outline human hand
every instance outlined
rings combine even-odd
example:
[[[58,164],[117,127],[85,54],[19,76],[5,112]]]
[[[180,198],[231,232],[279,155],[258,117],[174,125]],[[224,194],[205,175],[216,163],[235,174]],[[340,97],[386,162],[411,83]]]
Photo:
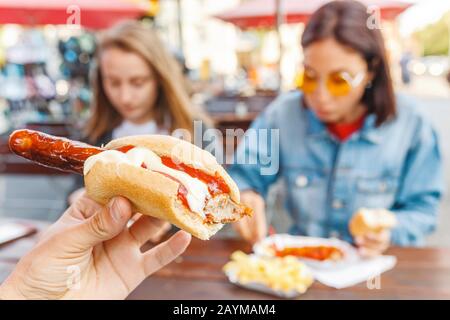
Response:
[[[183,231],[179,231],[168,240],[145,252],[141,252],[140,248],[152,237],[158,237],[166,227],[167,223],[149,216],[140,216],[128,229],[127,224],[132,216],[131,204],[127,199],[120,197],[113,198],[108,205],[102,206],[84,195],[65,211],[62,217],[44,233],[36,246],[20,260],[13,272],[0,287],[0,298],[5,299],[124,299],[147,277],[167,264],[183,253],[190,242],[191,235]]]
[[[382,254],[389,248],[390,244],[391,233],[388,229],[384,229],[377,233],[373,232],[362,236],[357,236],[355,239],[355,243],[357,244],[360,254],[364,257],[374,257]]]
[[[365,257],[371,257],[380,255],[386,251],[390,245],[391,235],[391,229],[398,223],[394,213],[386,209],[382,208],[374,209],[360,208],[352,217],[349,223],[349,230],[355,240],[356,245],[359,247],[360,254]]]
[[[71,205],[75,203],[77,199],[81,197],[85,192],[85,188],[84,187],[82,188],[77,189],[70,193],[67,200],[68,200],[68,204]]]
[[[238,221],[233,224],[234,228],[241,236],[245,240],[253,244],[263,239],[267,234],[267,225],[265,213],[265,203],[263,198],[257,193],[253,191],[249,190],[241,193],[241,203],[249,207],[254,211],[252,217],[244,217]]]

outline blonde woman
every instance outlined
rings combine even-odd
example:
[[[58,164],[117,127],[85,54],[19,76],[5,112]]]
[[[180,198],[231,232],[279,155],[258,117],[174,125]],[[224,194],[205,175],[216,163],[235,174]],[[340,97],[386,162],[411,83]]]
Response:
[[[189,98],[184,86],[184,80],[181,69],[178,63],[168,52],[154,31],[141,23],[136,21],[126,21],[104,32],[99,38],[97,46],[97,65],[93,73],[92,83],[93,99],[91,108],[92,113],[84,132],[86,140],[91,144],[100,145],[108,142],[112,139],[130,135],[143,134],[170,134],[176,129],[186,129],[193,135],[194,118],[202,121],[210,126],[210,120],[191,107]],[[83,193],[83,182],[80,176],[76,182],[76,189],[69,197],[70,204]]]

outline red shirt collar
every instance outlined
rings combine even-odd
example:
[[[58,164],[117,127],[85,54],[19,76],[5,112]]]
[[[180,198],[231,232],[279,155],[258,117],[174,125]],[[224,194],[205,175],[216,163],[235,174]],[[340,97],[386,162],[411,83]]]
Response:
[[[330,132],[337,138],[341,141],[344,141],[349,138],[352,134],[356,132],[360,129],[362,128],[366,116],[365,114],[355,121],[350,123],[339,123],[327,124],[327,128],[329,132]]]

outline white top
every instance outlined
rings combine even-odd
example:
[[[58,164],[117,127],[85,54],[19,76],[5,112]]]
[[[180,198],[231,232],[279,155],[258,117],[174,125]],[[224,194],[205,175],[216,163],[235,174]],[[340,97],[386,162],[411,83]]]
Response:
[[[141,124],[136,124],[131,122],[125,119],[120,125],[113,130],[112,135],[112,139],[122,138],[123,137],[135,135],[154,134],[169,134],[168,130],[159,128],[154,120],[149,121]]]

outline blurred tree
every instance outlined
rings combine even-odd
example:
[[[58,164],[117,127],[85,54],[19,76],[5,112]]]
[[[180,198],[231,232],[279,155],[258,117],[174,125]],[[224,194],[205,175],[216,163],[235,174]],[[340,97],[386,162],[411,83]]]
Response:
[[[423,29],[419,31],[414,34],[416,38],[421,45],[423,49],[423,56],[432,55],[444,55],[448,54],[449,48],[450,34],[449,36],[450,28],[450,11],[441,16],[443,17],[435,23],[429,25]]]

